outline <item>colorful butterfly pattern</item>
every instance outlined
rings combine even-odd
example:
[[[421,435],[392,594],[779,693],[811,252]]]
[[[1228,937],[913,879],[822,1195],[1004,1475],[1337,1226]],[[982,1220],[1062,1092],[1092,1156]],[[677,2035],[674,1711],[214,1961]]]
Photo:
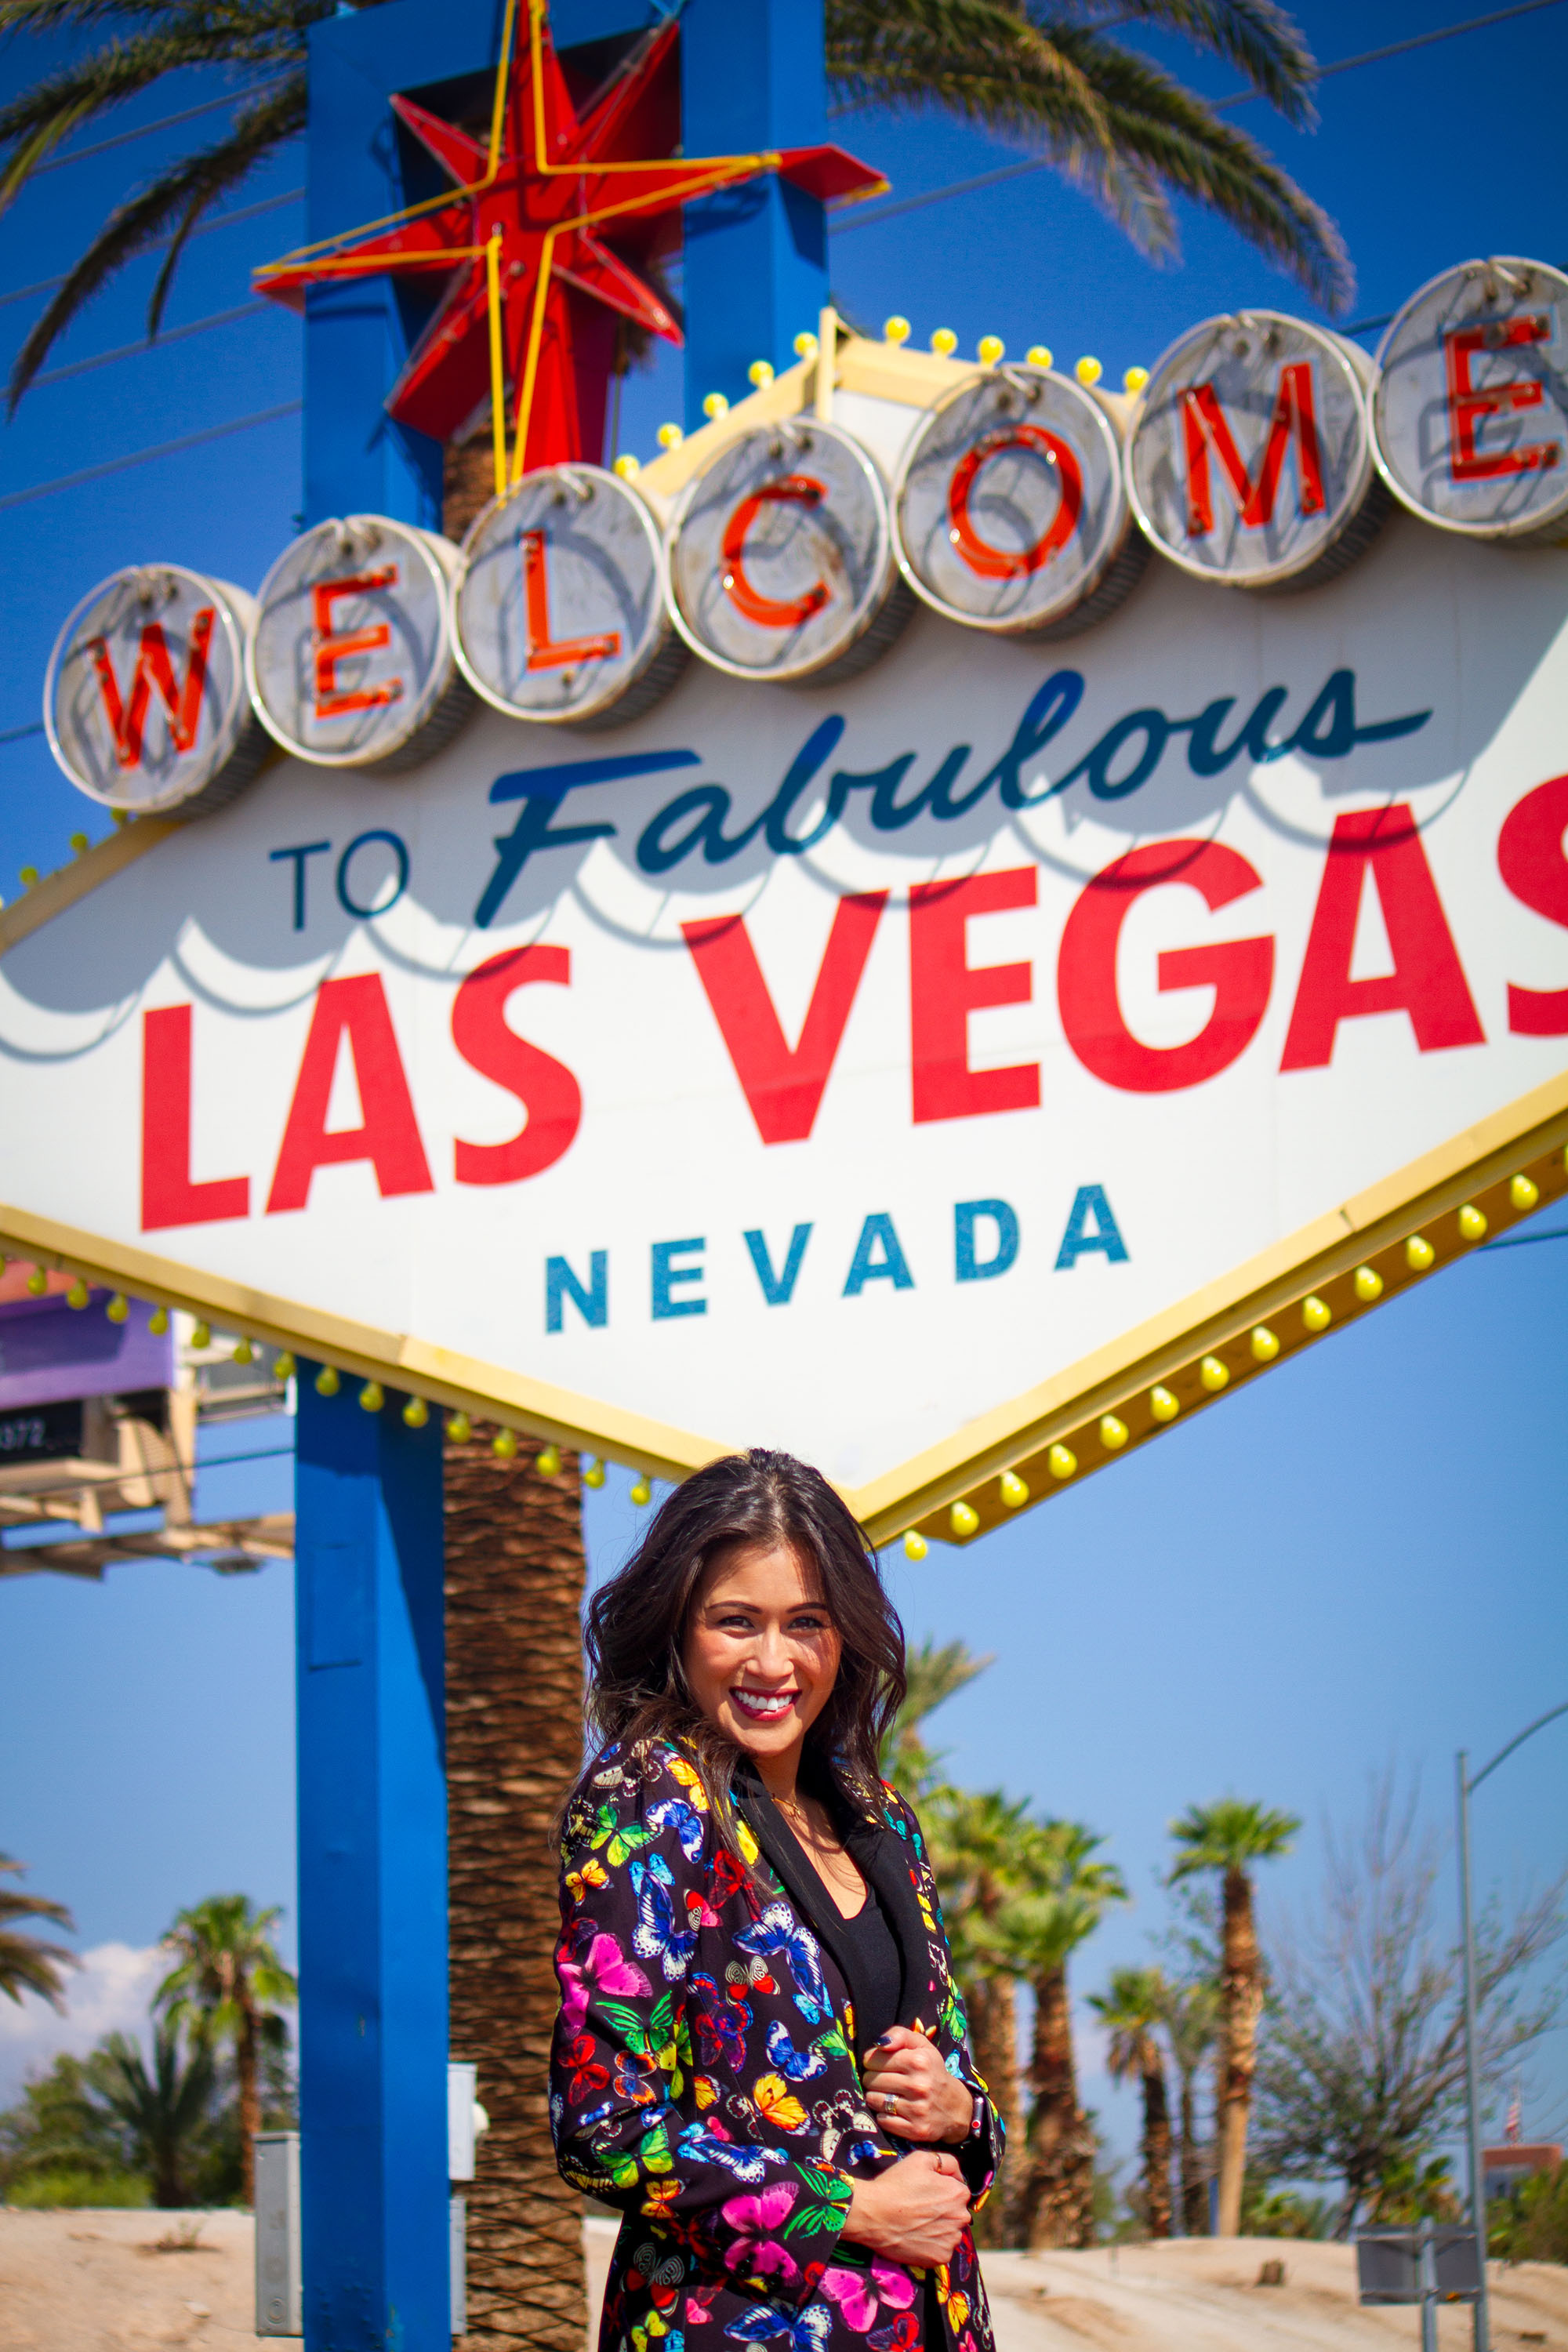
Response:
[[[566,1813],[563,1840],[562,1934],[555,1958],[563,1999],[552,2060],[550,2109],[561,2173],[576,2189],[619,2209],[624,2219],[606,2288],[599,2352],[722,2352],[736,2344],[789,2352],[995,2352],[984,2293],[968,2233],[931,2282],[840,2238],[856,2179],[871,2177],[904,2150],[882,2138],[867,2107],[854,2054],[852,2013],[839,1972],[765,1865],[742,1822],[739,1857],[723,1843],[700,1776],[687,1754],[665,1741],[634,1753],[611,1748],[595,1760]],[[868,1821],[893,1838],[916,1895],[928,1950],[907,1955],[921,1991],[913,2020],[933,2035],[944,2063],[981,2098],[982,2127],[958,2153],[973,2195],[983,2196],[1000,2159],[1002,2129],[974,2070],[928,1859],[913,1812],[887,1790]]]

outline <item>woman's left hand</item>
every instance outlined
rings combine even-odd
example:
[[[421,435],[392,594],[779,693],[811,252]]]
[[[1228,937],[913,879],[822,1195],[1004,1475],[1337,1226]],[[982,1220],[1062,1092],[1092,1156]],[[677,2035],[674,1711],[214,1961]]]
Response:
[[[948,2072],[933,2042],[915,2031],[896,2025],[889,2031],[868,2054],[862,2073],[869,2106],[878,2120],[900,2139],[921,2144],[962,2142],[969,2131],[973,2111],[973,2095],[965,2084]]]

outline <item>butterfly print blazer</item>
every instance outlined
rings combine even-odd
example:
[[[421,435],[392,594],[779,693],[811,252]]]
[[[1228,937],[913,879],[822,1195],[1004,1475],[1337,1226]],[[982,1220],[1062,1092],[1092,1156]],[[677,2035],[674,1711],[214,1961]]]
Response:
[[[718,1837],[696,1769],[679,1746],[657,1740],[635,1756],[612,1746],[595,1762],[568,1812],[563,1843],[562,1932],[555,1960],[562,1998],[552,2053],[551,2116],[559,2168],[569,2183],[623,2213],[605,2298],[600,2352],[731,2352],[735,2345],[814,2352],[994,2352],[988,2312],[968,2231],[949,2263],[924,2273],[840,2241],[853,2187],[910,2151],[869,2113],[857,2062],[853,2010],[832,1952],[833,1928],[769,1835],[770,1802],[755,1782],[736,1790],[743,1869]],[[929,1860],[913,1811],[885,1787],[874,1810],[859,1806],[845,1843],[880,1899],[901,1951],[900,2022],[930,2035],[947,2066],[974,2095],[974,2127],[955,2152],[973,2197],[982,2198],[1000,2164],[1004,2129],[973,2063]]]

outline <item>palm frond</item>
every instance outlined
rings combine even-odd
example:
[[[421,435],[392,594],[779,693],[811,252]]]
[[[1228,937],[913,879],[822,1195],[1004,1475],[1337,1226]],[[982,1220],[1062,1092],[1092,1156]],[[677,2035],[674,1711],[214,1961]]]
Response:
[[[307,115],[306,79],[302,71],[244,112],[222,142],[175,164],[111,215],[28,334],[15,362],[7,390],[7,414],[13,415],[21,398],[63,332],[106,280],[132,257],[174,228],[173,262],[202,215],[239,184],[285,141],[304,129]],[[171,265],[166,262],[155,287],[149,319],[149,338],[154,339],[169,289]]]
[[[1317,119],[1311,95],[1319,72],[1317,62],[1294,20],[1272,0],[1113,0],[1116,25],[1122,27],[1133,23],[1184,35],[1199,48],[1233,65],[1257,91],[1297,128],[1311,128]]]

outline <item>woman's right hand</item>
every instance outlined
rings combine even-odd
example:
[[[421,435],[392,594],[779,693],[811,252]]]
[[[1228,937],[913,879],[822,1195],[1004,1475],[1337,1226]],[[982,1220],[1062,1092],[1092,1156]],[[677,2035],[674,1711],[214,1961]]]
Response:
[[[970,2196],[955,2158],[945,2152],[917,2150],[870,2179],[856,2179],[849,2211],[840,2235],[896,2261],[929,2266],[947,2263],[971,2216]]]

